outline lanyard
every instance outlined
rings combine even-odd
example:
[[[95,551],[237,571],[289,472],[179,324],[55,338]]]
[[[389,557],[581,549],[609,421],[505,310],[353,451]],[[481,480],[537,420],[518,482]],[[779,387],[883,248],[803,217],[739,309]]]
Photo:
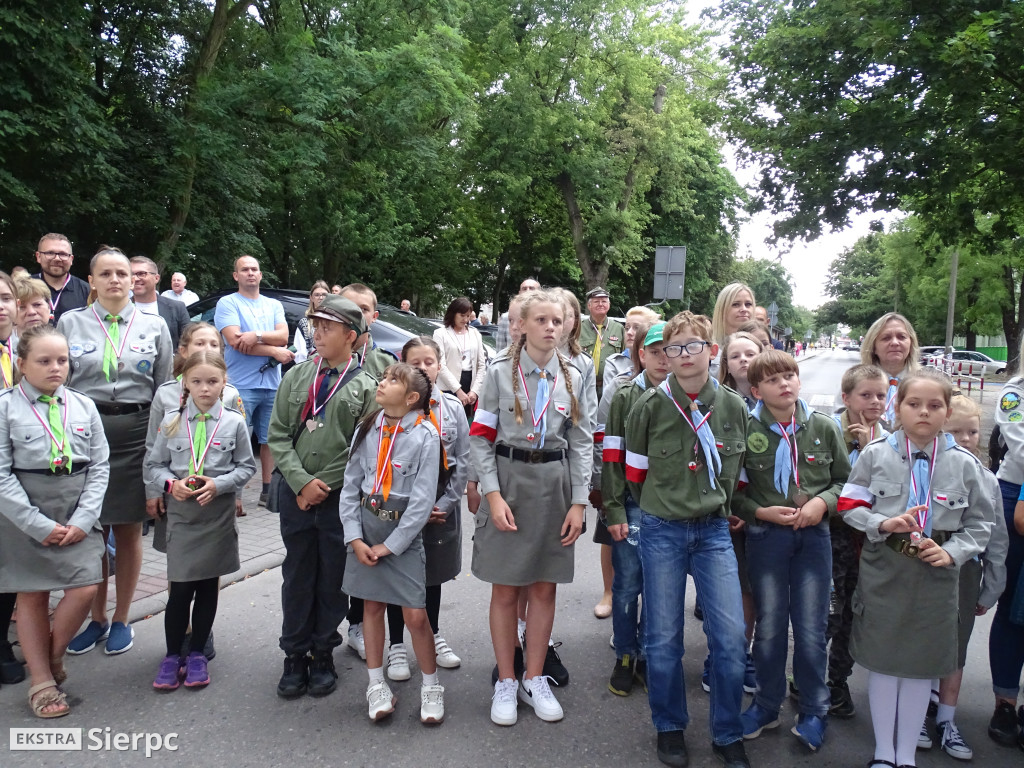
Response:
[[[661,388],[668,396],[684,419],[691,428],[695,435],[705,424],[711,416],[711,410],[697,423],[695,423],[680,405],[672,393],[667,379],[665,379],[660,386]],[[691,411],[699,416],[700,412],[697,403],[691,401]],[[699,440],[695,443],[694,450],[695,454],[698,452]]]
[[[594,330],[597,337],[597,340],[603,343],[603,333],[607,331],[608,324],[607,319],[602,323],[602,329],[599,329],[598,325],[593,322],[593,320],[588,318],[588,322],[590,323]]]
[[[468,329],[461,334],[455,333],[450,327],[447,332],[454,338],[458,347],[460,348],[462,359],[465,359],[467,353],[468,337]],[[459,339],[460,335],[464,338],[460,343]]]
[[[115,355],[119,360],[127,343],[131,327],[136,317],[140,313],[137,311],[133,311],[132,315],[127,323],[125,331],[120,341],[120,345],[116,347],[113,341],[106,326],[96,311],[94,302],[90,307],[100,326],[107,340],[110,344],[115,353]]]
[[[67,429],[69,410],[67,398],[64,399],[65,404],[63,422],[64,439],[58,441],[50,427],[47,420],[43,419],[36,409],[34,403],[25,392],[22,385],[19,383],[18,387],[26,401],[30,406],[37,419],[43,427],[52,442],[57,448],[59,454],[63,455],[65,446],[67,439]]]
[[[59,302],[63,292],[69,283],[71,278],[70,272],[66,277],[65,281],[61,288],[57,293],[56,299],[51,299],[50,306],[51,304],[51,315],[54,313]]]
[[[323,403],[318,406],[316,400],[318,387],[314,386],[312,402],[312,415],[314,418],[319,416],[343,382],[352,362],[352,358],[350,358],[344,370],[339,376],[338,380],[327,395]],[[317,376],[319,376],[323,359],[319,357],[317,367]],[[317,380],[315,376],[314,382]]]
[[[190,420],[186,418],[186,428],[188,435],[190,446],[190,451],[196,474],[202,475],[203,463],[215,436],[224,418],[218,419],[213,431],[207,439],[206,445],[201,453],[197,458],[191,429],[189,423]]]
[[[793,456],[793,469],[794,481],[797,489],[800,489],[799,473],[798,468],[798,448],[796,443],[795,420],[795,412],[791,418],[790,429],[793,429],[793,437],[792,441],[787,433],[786,427],[781,429],[781,436],[787,443],[791,449]]]
[[[518,366],[519,375],[523,384],[524,392],[530,405],[530,411],[535,431],[542,420],[553,398],[558,379],[557,373],[552,381],[547,401],[539,414],[535,414],[533,406],[530,402],[530,397],[525,378],[521,366]]]
[[[401,419],[394,428],[394,433],[391,438],[387,453],[383,462],[378,466],[373,489],[373,494],[375,495],[381,492],[387,468],[389,466],[394,449],[397,442],[397,437],[401,428]],[[385,424],[385,414],[382,410],[378,427],[378,446],[377,455],[380,456],[380,450],[382,441],[384,436]]]
[[[928,479],[928,484],[925,490],[925,503],[926,509],[918,511],[915,515],[919,526],[924,530],[930,513],[930,506],[931,502],[930,493],[930,488],[935,466],[937,456],[938,438],[937,435],[933,440],[933,449],[929,466]],[[921,500],[920,491],[913,471],[916,460],[911,459],[910,464],[910,479],[912,491],[914,495],[914,501],[919,505]],[[912,457],[911,444],[908,436],[906,442],[908,460]]]

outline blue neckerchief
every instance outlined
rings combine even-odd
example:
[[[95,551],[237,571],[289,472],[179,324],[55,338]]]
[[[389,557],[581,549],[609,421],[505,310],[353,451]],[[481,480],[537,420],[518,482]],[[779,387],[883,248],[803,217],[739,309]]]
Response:
[[[911,464],[911,471],[917,485],[918,491],[915,496],[912,484],[908,489],[907,500],[907,509],[924,504],[929,506],[929,513],[926,518],[924,529],[924,536],[930,536],[932,528],[932,516],[930,512],[930,498],[931,490],[929,482],[929,458],[915,459],[909,455],[907,459]],[[902,457],[902,451],[895,432],[886,438],[888,444]],[[955,444],[950,434],[946,433],[946,446],[947,450]]]
[[[645,374],[642,370],[637,376],[632,379],[632,383],[642,389],[646,390],[647,386],[647,382],[645,376]]]
[[[723,468],[722,460],[717,448],[715,438],[708,421],[704,421],[696,432],[696,437],[705,454],[710,485],[713,489],[717,488],[716,478]],[[669,378],[665,378],[660,387],[665,394],[670,397],[678,408],[678,404],[671,393]],[[712,378],[708,378],[715,390],[719,388],[719,382]],[[699,398],[694,401],[698,406],[705,405]]]
[[[888,387],[886,399],[886,409],[882,418],[890,425],[895,424],[895,401],[898,390],[898,377],[890,377],[890,383]],[[897,383],[891,383],[895,381]]]
[[[806,415],[810,417],[811,409],[804,400],[798,399],[794,413],[794,429],[791,433],[788,424],[785,428],[776,421],[769,426],[770,430],[780,436],[774,464],[774,486],[779,494],[789,497],[789,484],[794,475],[793,458],[793,448],[782,436],[784,430],[791,438],[795,446],[796,433],[802,426],[795,420],[795,416],[802,406]],[[761,416],[765,408],[762,400],[751,410],[751,415],[763,422]]]

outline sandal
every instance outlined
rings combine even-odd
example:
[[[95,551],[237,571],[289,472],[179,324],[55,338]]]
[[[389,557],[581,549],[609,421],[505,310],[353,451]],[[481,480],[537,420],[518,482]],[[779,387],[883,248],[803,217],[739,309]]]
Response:
[[[64,656],[57,658],[50,659],[50,667],[53,678],[57,686],[61,686],[67,679],[68,675],[64,665]]]
[[[49,680],[29,688],[28,694],[29,704],[38,718],[49,719],[61,717],[70,714],[70,708],[67,704],[66,694],[56,688],[55,680]],[[63,709],[47,712],[43,710],[47,707],[55,704],[62,705]]]

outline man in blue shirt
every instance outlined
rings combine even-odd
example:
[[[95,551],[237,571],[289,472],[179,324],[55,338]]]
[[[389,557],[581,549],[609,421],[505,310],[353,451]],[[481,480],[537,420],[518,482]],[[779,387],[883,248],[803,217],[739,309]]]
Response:
[[[281,382],[281,364],[292,362],[294,355],[286,347],[288,343],[288,330],[283,307],[279,301],[260,295],[259,290],[262,274],[258,261],[246,254],[236,260],[232,277],[238,285],[238,292],[221,298],[217,304],[214,323],[225,339],[225,355],[230,381],[238,390],[242,398],[248,422],[256,434],[260,449],[262,477],[261,506],[266,506],[273,460],[267,444],[270,419],[276,392]]]

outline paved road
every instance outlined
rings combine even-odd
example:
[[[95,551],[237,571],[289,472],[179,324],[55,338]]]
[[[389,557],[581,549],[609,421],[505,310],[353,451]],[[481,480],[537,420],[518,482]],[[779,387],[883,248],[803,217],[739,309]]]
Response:
[[[607,768],[658,766],[645,695],[617,698],[605,688],[615,658],[608,644],[612,624],[592,618],[599,582],[597,546],[588,541],[577,545],[577,581],[560,589],[555,634],[572,677],[570,686],[558,694],[567,714],[562,724],[546,724],[522,707],[518,726],[502,730],[488,722],[492,658],[487,629],[488,586],[469,576],[471,520],[465,519],[464,575],[445,588],[441,629],[465,662],[460,670],[440,672],[447,689],[448,721],[430,729],[418,723],[417,679],[395,685],[399,710],[389,722],[373,725],[365,716],[365,665],[346,647],[335,653],[341,677],[339,691],[323,699],[280,700],[274,692],[282,658],[276,644],[280,621],[280,569],[272,568],[223,589],[216,627],[218,658],[210,665],[214,683],[206,690],[156,694],[149,686],[163,651],[163,623],[160,615],[135,622],[136,648],[121,657],[105,657],[98,651],[69,661],[69,691],[74,712],[67,718],[45,723],[32,717],[25,703],[26,684],[0,688],[0,766],[139,766],[146,760],[140,751],[9,752],[8,727],[72,727],[120,733],[177,733],[177,751],[156,752],[152,759],[159,764],[238,767],[355,766],[418,767],[436,763],[449,768],[584,766]],[[786,726],[747,744],[754,768],[864,766],[872,745],[863,670],[856,671],[851,685],[859,712],[853,720],[833,723],[824,750],[814,757],[802,751],[787,730],[794,713],[787,702],[783,714]],[[985,733],[992,706],[986,653],[989,619],[978,620],[957,720],[975,751],[975,763],[990,768],[1020,766],[1022,753],[994,746]],[[687,651],[684,660],[692,722],[688,732],[692,766],[719,765],[710,754],[707,734],[708,696],[700,690],[699,674],[707,646],[698,624],[691,619],[686,627]],[[806,394],[827,394],[836,390],[837,373],[854,362],[848,353],[825,353],[802,364]],[[953,766],[952,759],[936,750],[919,754],[918,766]]]

